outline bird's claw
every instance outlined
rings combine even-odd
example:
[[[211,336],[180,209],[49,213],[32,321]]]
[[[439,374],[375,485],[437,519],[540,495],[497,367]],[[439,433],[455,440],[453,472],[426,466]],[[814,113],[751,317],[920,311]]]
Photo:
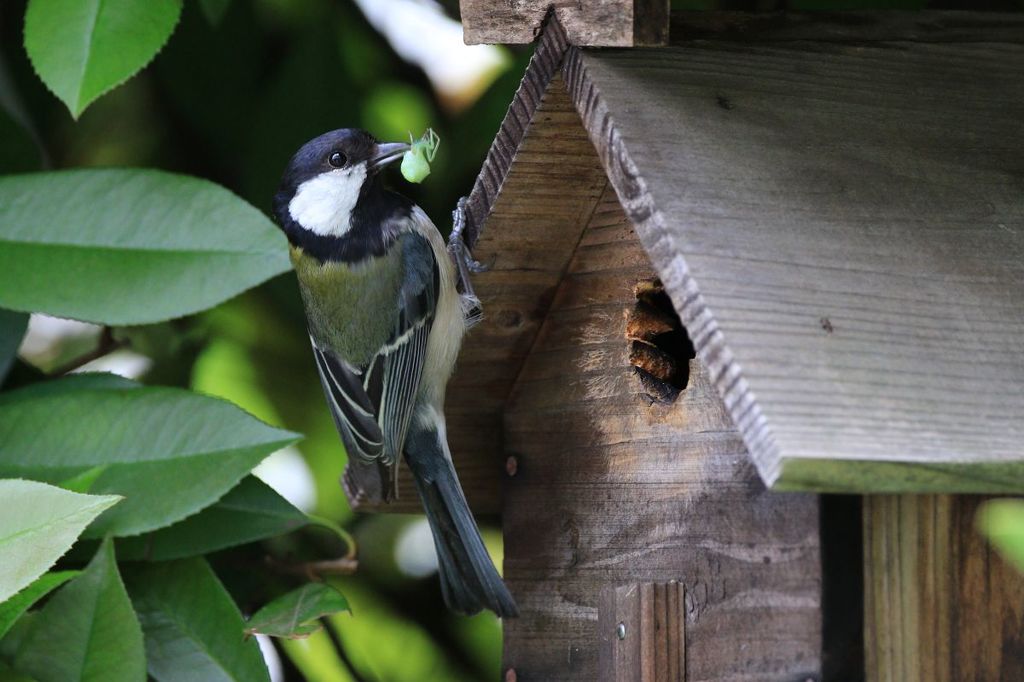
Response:
[[[472,258],[468,250],[465,252],[466,260],[466,266],[469,271],[474,274],[479,274],[484,273],[490,270],[491,266],[480,262]]]
[[[463,294],[475,298],[475,294],[469,277],[470,273],[479,274],[490,270],[489,266],[485,265],[474,259],[464,240],[464,232],[466,224],[466,215],[467,197],[461,197],[452,213],[453,225],[449,238],[447,248],[458,269],[459,275],[462,285]]]
[[[451,250],[456,243],[462,243],[463,234],[466,224],[466,207],[468,203],[467,197],[463,196],[458,200],[456,208],[452,212],[453,226],[449,238],[448,246]]]

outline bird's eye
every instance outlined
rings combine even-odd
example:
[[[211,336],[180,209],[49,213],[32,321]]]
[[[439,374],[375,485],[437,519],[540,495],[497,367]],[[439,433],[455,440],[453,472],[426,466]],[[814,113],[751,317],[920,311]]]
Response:
[[[347,156],[340,152],[336,151],[330,154],[328,161],[331,166],[335,168],[340,168],[344,166],[347,162]]]

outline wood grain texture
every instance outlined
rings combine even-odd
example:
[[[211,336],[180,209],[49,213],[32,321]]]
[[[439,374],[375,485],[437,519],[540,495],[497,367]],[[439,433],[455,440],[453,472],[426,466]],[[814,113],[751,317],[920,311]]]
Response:
[[[531,344],[591,211],[607,181],[557,73],[567,42],[556,23],[538,45],[527,72],[500,127],[467,202],[466,242],[479,247],[479,254],[492,270],[474,277],[474,289],[483,302],[484,318],[465,338],[454,377],[449,384],[445,411],[453,459],[470,507],[477,513],[498,513],[501,508],[501,488],[505,459],[502,437],[504,406],[519,368]],[[407,466],[402,466],[399,482],[401,498],[389,504],[363,497],[355,499],[353,506],[360,511],[391,513],[419,513],[421,509]],[[500,214],[488,223],[488,231],[481,239],[479,227],[494,209]],[[550,79],[558,77],[560,85],[547,92]],[[518,168],[515,178],[507,179],[514,161]],[[550,169],[552,158],[558,159],[558,168]],[[535,119],[543,124],[530,128]]]
[[[676,580],[665,583],[647,583],[604,588],[598,611],[598,630],[600,634],[599,677],[600,682],[680,682],[685,679],[685,625],[686,611],[684,587]]]
[[[878,43],[762,42],[747,34],[742,42],[703,39],[660,50],[568,50],[564,64],[565,80],[613,186],[768,485],[843,491],[900,490],[1024,490],[1024,286],[1024,45],[1009,43],[883,41]],[[955,466],[956,475],[932,476],[933,470]]]
[[[898,496],[867,496],[864,501],[866,679],[870,682],[952,682],[958,680],[1024,680],[1024,577],[998,557],[974,529],[974,516],[981,498],[964,496],[902,495]]]
[[[541,96],[529,129],[515,151],[513,170],[504,180],[501,192],[493,202],[488,228],[475,243],[474,254],[490,265],[490,270],[474,278],[474,287],[484,306],[484,320],[467,335],[451,384],[446,407],[452,451],[463,456],[457,463],[460,472],[487,468],[485,475],[463,480],[475,510],[499,510],[505,459],[510,453],[503,441],[503,416],[514,380],[528,354],[586,224],[607,182],[566,94],[560,76],[556,76],[551,88]],[[559,162],[552,168],[552,157]]]
[[[691,361],[689,385],[672,405],[653,404],[629,363],[626,310],[635,305],[634,286],[654,273],[613,192],[609,188],[591,218],[517,380],[505,414],[505,448],[518,457],[518,472],[507,482],[503,518],[505,534],[505,577],[521,608],[521,617],[505,623],[505,662],[519,681],[598,680],[607,632],[599,628],[601,595],[618,586],[676,581],[685,589],[686,680],[814,680],[820,671],[820,566],[816,496],[767,493],[754,471],[739,436],[700,362]],[[496,206],[485,235],[503,214]],[[657,646],[652,665],[662,670]],[[509,182],[519,174],[514,164]]]
[[[669,0],[589,0],[582,2],[575,0],[459,0],[465,42],[469,44],[488,43],[520,44],[533,42],[541,32],[544,23],[549,14],[554,15],[565,29],[569,43],[576,45],[599,46],[618,46],[665,45],[669,36]]]
[[[943,42],[1024,43],[1024,15],[1019,13],[914,11],[885,10],[881,11],[790,11],[778,12],[678,11],[671,14],[672,44],[683,45],[699,39],[736,42],[758,42],[803,41],[862,44],[871,42],[890,41],[922,43]]]
[[[467,224],[464,234],[465,242],[472,247],[479,238],[480,228],[489,216],[529,125],[548,88],[550,82],[559,70],[568,44],[564,29],[556,19],[547,23],[519,87],[499,128],[468,198],[466,213]]]

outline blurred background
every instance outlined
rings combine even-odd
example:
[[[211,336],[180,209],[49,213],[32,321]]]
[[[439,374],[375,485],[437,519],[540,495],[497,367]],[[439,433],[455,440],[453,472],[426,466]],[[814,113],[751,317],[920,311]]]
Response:
[[[432,126],[443,140],[430,179],[422,185],[401,184],[401,190],[422,206],[445,233],[457,198],[468,192],[527,64],[531,47],[463,46],[456,1],[410,0],[186,0],[180,25],[156,60],[139,75],[90,106],[77,123],[33,75],[21,44],[25,0],[0,1],[0,158],[0,172],[24,171],[27,156],[2,140],[14,124],[6,110],[26,111],[45,152],[42,167],[144,166],[191,174],[221,183],[267,213],[283,165],[303,142],[331,128],[359,126],[386,140],[404,140]],[[276,680],[344,681],[497,680],[500,672],[501,625],[489,612],[469,619],[447,612],[440,597],[433,546],[426,523],[416,516],[353,514],[337,483],[346,461],[315,377],[295,279],[289,273],[202,315],[154,326],[103,331],[92,325],[34,315],[21,355],[25,362],[16,372],[59,371],[88,359],[99,345],[104,357],[83,365],[84,369],[114,371],[150,383],[183,386],[231,400],[269,423],[306,434],[302,443],[271,456],[256,472],[298,507],[344,525],[360,541],[360,571],[336,581],[352,603],[352,613],[334,617],[335,631],[263,648]],[[265,544],[228,550],[210,558],[243,609],[259,607],[271,592],[303,578],[264,570],[267,553],[300,561],[330,559],[345,551],[333,535],[310,529]],[[909,0],[868,0],[844,2],[673,1],[675,7],[696,9],[934,8],[966,4]],[[496,520],[484,520],[483,534],[500,567],[502,550]],[[1015,9],[1022,0],[994,0],[966,5],[978,9]]]

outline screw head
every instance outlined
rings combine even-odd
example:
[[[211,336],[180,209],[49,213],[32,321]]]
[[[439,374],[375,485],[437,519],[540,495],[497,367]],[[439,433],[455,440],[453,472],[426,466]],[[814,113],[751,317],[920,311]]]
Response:
[[[624,623],[620,621],[616,628],[616,634],[619,640],[624,640],[626,637],[626,627]]]

